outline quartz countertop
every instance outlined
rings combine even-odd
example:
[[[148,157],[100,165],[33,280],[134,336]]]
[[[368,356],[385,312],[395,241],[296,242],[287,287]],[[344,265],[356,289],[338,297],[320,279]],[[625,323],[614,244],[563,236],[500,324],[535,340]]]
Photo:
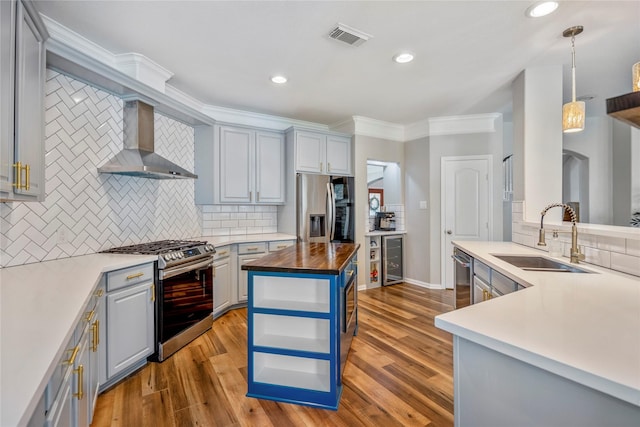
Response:
[[[156,261],[158,256],[106,254],[87,255],[0,269],[0,426],[25,425],[35,408],[58,361],[63,355],[67,343],[71,337],[74,325],[80,320],[82,312],[104,272]]]
[[[101,277],[102,273],[158,260],[155,255],[92,254],[0,269],[0,427],[26,424],[36,406],[57,363],[65,350],[65,346],[73,333],[73,326],[80,320],[82,312]],[[280,233],[230,236],[201,236],[190,240],[205,240],[217,247],[232,244],[265,241],[296,240],[296,236]]]
[[[232,244],[246,243],[287,240],[297,240],[297,236],[281,233],[269,233],[267,234],[251,234],[241,235],[219,236],[203,236],[191,239],[192,240],[205,240],[216,247],[220,246],[224,246]]]
[[[355,255],[360,245],[351,243],[299,243],[297,244],[260,258],[242,266],[242,270],[265,271],[310,274],[326,274],[337,275],[341,273],[346,267],[351,258]]]
[[[453,334],[640,407],[640,278],[582,263],[578,266],[594,274],[553,272],[525,271],[497,258],[492,255],[536,255],[548,257],[545,252],[509,242],[454,242],[454,245],[496,270],[528,288],[507,295],[437,316],[434,325]],[[553,258],[568,264],[568,258]]]

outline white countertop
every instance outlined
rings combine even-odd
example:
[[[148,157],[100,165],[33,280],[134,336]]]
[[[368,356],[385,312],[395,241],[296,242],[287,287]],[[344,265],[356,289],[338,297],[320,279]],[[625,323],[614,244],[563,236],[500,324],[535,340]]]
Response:
[[[67,343],[73,332],[73,327],[80,319],[84,308],[89,301],[92,292],[100,280],[102,273],[157,260],[157,256],[147,255],[93,254],[0,269],[0,426],[14,426],[26,424],[35,408],[58,361],[63,355]],[[239,243],[263,241],[295,240],[296,236],[280,233],[230,236],[203,236],[191,240],[205,240],[217,246]]]
[[[509,242],[453,242],[469,254],[528,288],[514,293],[437,316],[434,325],[458,336],[551,372],[640,407],[640,278],[582,263],[579,267],[597,273],[593,274],[539,272],[522,270],[495,257],[491,254],[529,254],[548,256],[544,252]],[[556,258],[561,261],[568,263],[568,258]]]
[[[205,240],[217,247],[232,244],[270,241],[289,240],[297,240],[297,236],[281,233],[268,233],[266,234],[253,234],[241,235],[219,236],[204,236],[192,239],[193,240]]]
[[[14,426],[26,424],[45,387],[73,332],[72,328],[80,319],[84,309],[103,272],[119,269],[157,260],[157,256],[104,254],[88,255],[0,269],[0,426]]]

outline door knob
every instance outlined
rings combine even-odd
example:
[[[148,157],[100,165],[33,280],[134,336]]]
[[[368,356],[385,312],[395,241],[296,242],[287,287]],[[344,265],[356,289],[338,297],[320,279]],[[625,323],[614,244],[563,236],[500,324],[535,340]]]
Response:
[[[451,235],[452,234],[452,230],[446,230],[446,234]]]

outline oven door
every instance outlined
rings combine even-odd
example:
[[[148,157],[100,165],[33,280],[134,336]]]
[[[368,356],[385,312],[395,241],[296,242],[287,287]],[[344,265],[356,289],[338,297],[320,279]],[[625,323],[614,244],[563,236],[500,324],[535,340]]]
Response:
[[[213,257],[209,256],[195,261],[159,271],[158,294],[158,312],[157,327],[158,347],[158,360],[162,361],[211,327],[213,308]]]

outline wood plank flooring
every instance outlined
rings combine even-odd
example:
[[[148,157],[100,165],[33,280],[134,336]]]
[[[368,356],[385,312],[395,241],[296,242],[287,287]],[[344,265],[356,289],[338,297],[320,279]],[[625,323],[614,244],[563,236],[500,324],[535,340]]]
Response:
[[[436,315],[453,309],[453,291],[428,290],[408,283],[358,292],[359,331],[353,341],[345,369],[343,394],[337,412],[246,397],[247,379],[247,332],[246,309],[234,310],[216,320],[212,329],[162,363],[151,363],[99,397],[92,427],[113,426],[262,426],[453,426],[452,335],[433,326]]]

